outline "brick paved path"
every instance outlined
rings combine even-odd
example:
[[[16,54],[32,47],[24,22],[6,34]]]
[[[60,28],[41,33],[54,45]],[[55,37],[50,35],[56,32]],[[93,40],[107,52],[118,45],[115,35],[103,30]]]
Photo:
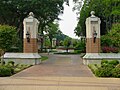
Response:
[[[39,65],[36,65],[25,70],[11,77],[0,77],[0,90],[120,90],[120,79],[118,78],[102,78],[94,77],[88,68],[88,67],[83,65],[82,62],[82,61],[79,55],[58,55],[49,55],[49,60],[46,61]]]
[[[88,67],[82,64],[82,58],[81,60],[80,55],[48,55],[49,59],[47,61],[43,62],[39,65],[36,65],[29,68],[11,77],[32,77],[47,76],[56,76],[60,77],[58,76],[77,77],[93,77],[93,75],[89,69],[88,68]]]

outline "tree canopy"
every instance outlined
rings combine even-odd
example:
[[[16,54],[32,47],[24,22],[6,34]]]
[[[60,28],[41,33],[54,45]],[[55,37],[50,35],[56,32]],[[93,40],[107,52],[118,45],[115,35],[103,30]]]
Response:
[[[81,32],[84,36],[86,32],[86,28],[85,24],[86,18],[90,16],[90,12],[93,11],[95,11],[96,14],[95,15],[99,17],[101,20],[102,21],[101,26],[101,33],[102,35],[107,33],[111,28],[113,23],[115,23],[120,22],[120,0],[83,0],[84,2],[84,3],[81,9],[80,14],[79,22],[78,22],[77,26],[74,31],[75,31],[76,35],[80,36],[81,34]]]
[[[16,30],[16,28],[11,26],[5,25],[0,25],[0,49],[2,49],[4,51],[8,51],[12,48],[11,47],[15,45],[17,41]]]
[[[23,25],[22,23],[24,18],[27,17],[27,16],[29,12],[33,12],[34,13],[36,18],[40,21],[39,32],[41,32],[43,34],[44,27],[49,23],[54,21],[55,19],[59,19],[58,16],[61,13],[63,13],[63,5],[64,1],[62,0],[0,0],[0,14],[1,12],[0,17],[0,24],[6,24],[16,26],[18,28],[21,35],[22,37],[22,25]]]

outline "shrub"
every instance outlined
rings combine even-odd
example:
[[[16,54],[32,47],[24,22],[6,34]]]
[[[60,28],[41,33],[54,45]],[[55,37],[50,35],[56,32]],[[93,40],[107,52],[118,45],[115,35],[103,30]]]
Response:
[[[79,41],[75,47],[75,50],[80,50],[80,53],[85,53],[86,50],[84,49],[86,48],[85,45],[86,47],[85,42],[81,41],[80,42]]]
[[[95,75],[95,72],[98,68],[93,64],[89,64],[88,66]]]
[[[120,68],[120,64],[119,64],[115,66],[118,68]]]
[[[16,40],[14,40],[18,37],[16,35],[17,31],[16,33],[16,27],[14,27],[6,25],[0,25],[0,48],[5,51],[9,51],[9,50],[16,42]]]
[[[108,77],[112,76],[111,71],[113,68],[110,66],[106,67],[101,67],[99,68],[95,71],[95,75],[99,77]]]
[[[77,54],[79,54],[83,52],[80,50],[77,50],[73,51]]]
[[[15,62],[14,61],[10,61],[9,60],[8,65],[14,66]]]
[[[101,62],[101,66],[103,64],[108,64],[108,60],[102,60]]]
[[[114,60],[110,61],[106,60],[102,60],[101,63],[101,67],[97,65],[99,64],[93,64],[95,65],[91,64],[93,65],[89,65],[89,67],[96,76],[101,77],[115,77],[120,78],[120,65],[118,60]]]
[[[108,60],[102,60],[101,63],[101,67],[107,67],[108,65]]]
[[[106,46],[102,48],[102,52],[105,53],[112,53],[110,52],[114,53],[118,53],[119,51],[120,50],[116,47],[110,47]]]
[[[14,67],[13,66],[8,64],[9,65],[5,65],[5,67],[10,69],[12,74],[14,74]]]
[[[4,66],[1,66],[0,69],[0,76],[4,77],[2,76],[8,76],[12,75],[11,70],[12,69]]]
[[[109,61],[109,64],[114,65],[114,67],[119,64],[119,61],[117,60],[116,60]]]
[[[120,68],[119,67],[115,67],[112,71],[112,76],[115,77],[120,78]]]
[[[109,33],[108,31],[108,34],[102,36],[101,39],[101,46],[108,46],[108,47],[112,46],[119,47],[117,49],[115,48],[112,50],[111,51],[116,53],[116,52],[120,51],[120,23],[116,23],[114,24],[113,24],[111,29]],[[108,48],[106,49],[108,50]],[[103,50],[103,52],[104,52],[104,51]],[[105,50],[105,52],[106,52],[106,51]],[[107,52],[108,52],[109,51],[107,51]]]

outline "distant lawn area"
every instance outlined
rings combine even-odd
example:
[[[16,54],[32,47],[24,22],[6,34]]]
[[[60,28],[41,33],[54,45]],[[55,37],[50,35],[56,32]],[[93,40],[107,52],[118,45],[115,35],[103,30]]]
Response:
[[[41,61],[44,61],[48,59],[48,57],[46,56],[41,56]]]

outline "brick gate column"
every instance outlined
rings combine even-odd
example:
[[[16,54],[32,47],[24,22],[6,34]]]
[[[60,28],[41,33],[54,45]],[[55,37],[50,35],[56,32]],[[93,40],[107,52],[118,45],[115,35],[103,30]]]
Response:
[[[86,19],[86,41],[87,39],[86,44],[86,54],[89,53],[100,53],[101,48],[100,47],[100,22],[101,24],[100,18],[97,17],[93,14],[95,14],[94,11],[91,11],[91,16]]]
[[[23,47],[24,45],[23,52],[26,53],[38,53],[38,45],[37,41],[38,35],[38,28],[39,22],[36,18],[35,19],[33,14],[34,13],[30,12],[28,17],[24,19],[23,23],[24,25],[24,32],[23,39],[24,37],[24,42]]]

